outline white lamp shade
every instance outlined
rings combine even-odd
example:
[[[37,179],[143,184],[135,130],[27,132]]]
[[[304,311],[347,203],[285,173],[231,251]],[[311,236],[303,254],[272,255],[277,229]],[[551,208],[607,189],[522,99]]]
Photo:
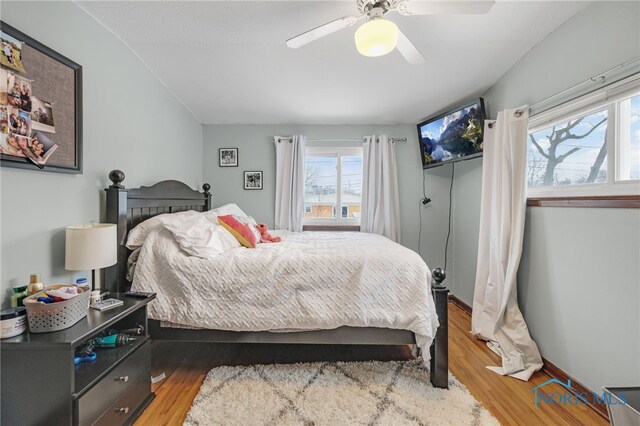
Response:
[[[380,19],[371,19],[358,28],[355,34],[355,39],[356,47],[359,53],[365,56],[372,57],[376,57],[385,55],[389,53],[395,48],[397,43],[399,30],[396,24],[387,20],[379,18]]]
[[[65,268],[68,270],[92,270],[111,266],[117,263],[117,229],[115,224],[88,224],[86,225],[79,225],[67,226],[66,231]]]

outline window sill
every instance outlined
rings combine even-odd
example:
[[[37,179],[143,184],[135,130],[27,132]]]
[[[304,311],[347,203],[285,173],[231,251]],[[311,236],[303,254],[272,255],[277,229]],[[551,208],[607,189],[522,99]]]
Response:
[[[588,196],[566,197],[531,197],[527,199],[527,207],[576,207],[599,208],[640,208],[640,195],[620,195],[616,196]]]
[[[360,226],[358,225],[303,225],[303,231],[324,231],[345,232],[360,232]]]

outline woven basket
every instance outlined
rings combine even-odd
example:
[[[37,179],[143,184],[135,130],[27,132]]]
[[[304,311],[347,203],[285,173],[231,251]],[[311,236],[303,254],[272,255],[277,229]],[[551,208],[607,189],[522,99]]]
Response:
[[[51,285],[46,287],[43,291],[39,292],[24,299],[30,333],[40,333],[57,331],[65,329],[70,327],[86,316],[89,308],[90,292],[78,288],[78,296],[64,301],[46,304],[38,303],[28,303],[28,301],[36,299],[48,290],[63,288],[70,285]]]

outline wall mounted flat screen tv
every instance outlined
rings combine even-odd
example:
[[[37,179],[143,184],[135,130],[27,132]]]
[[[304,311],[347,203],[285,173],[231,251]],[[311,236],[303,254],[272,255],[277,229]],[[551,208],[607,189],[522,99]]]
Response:
[[[434,167],[453,162],[477,157],[482,155],[483,147],[483,136],[485,113],[483,98],[479,98],[453,110],[429,119],[417,125],[419,143],[423,169]]]

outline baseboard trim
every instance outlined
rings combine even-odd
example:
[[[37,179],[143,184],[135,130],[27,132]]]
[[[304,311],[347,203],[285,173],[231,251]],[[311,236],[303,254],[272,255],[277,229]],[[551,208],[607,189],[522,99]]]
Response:
[[[593,391],[576,380],[554,364],[543,357],[543,366],[542,371],[552,378],[554,378],[562,382],[567,382],[567,380],[571,380],[572,385],[578,395],[584,393],[588,395],[593,395]],[[609,419],[606,405],[602,404],[594,404],[592,400],[589,398],[587,406],[599,415],[608,421]],[[471,317],[472,312],[472,308],[456,296],[449,294],[449,301],[460,308]]]
[[[551,377],[565,383],[569,380],[571,380],[571,384],[575,389],[575,394],[578,395],[582,394],[591,395],[592,397],[588,398],[588,406],[607,421],[609,420],[606,404],[594,404],[592,400],[593,396],[593,391],[592,391],[551,362],[543,358],[543,371]]]
[[[466,313],[467,313],[470,317],[472,313],[472,308],[463,301],[454,295],[450,294],[449,297],[449,301],[451,302],[460,308]]]

